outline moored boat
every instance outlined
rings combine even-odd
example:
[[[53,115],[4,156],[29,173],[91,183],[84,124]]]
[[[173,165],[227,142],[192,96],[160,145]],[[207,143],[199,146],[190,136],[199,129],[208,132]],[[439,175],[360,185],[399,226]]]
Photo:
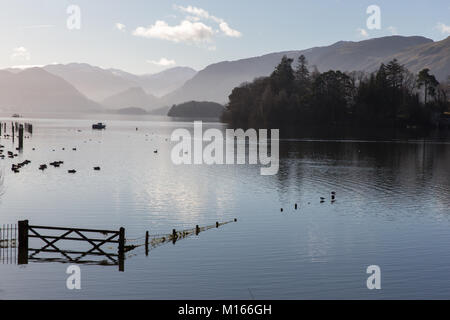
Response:
[[[92,125],[92,129],[100,130],[105,129],[106,129],[106,124],[104,124],[100,122],[96,124],[94,124]]]

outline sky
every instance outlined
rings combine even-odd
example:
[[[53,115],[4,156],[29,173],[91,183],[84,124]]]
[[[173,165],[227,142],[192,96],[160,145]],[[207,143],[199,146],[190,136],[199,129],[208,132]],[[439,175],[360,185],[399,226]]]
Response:
[[[342,40],[355,41],[390,35],[420,35],[438,41],[450,36],[450,2],[446,0],[420,1],[350,0],[243,0],[237,1],[187,0],[70,0],[0,0],[0,68],[15,66],[37,66],[55,63],[69,63],[74,62],[87,63],[105,68],[115,68],[137,74],[155,73],[174,66],[187,66],[200,70],[212,63],[251,57],[269,53],[328,45]],[[367,9],[374,4],[379,10],[379,16],[376,11]]]

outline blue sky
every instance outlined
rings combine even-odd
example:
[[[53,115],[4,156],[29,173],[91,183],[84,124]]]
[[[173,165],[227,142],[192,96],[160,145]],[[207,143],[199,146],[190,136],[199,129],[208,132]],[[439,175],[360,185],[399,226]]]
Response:
[[[446,0],[420,1],[308,0],[290,0],[262,1],[250,0],[204,1],[100,0],[74,0],[70,1],[56,0],[0,0],[1,7],[0,14],[0,68],[22,65],[42,65],[54,63],[84,62],[108,68],[112,67],[139,74],[157,72],[172,66],[189,66],[200,70],[209,64],[225,60],[234,60],[278,51],[303,49],[315,46],[328,45],[341,40],[355,41],[394,34],[405,35],[421,35],[437,41],[450,36],[450,2]],[[377,5],[381,11],[381,30],[369,30],[365,23],[369,16],[366,12],[368,5]],[[68,30],[67,25],[69,15],[66,8],[75,4],[80,10],[80,29]]]

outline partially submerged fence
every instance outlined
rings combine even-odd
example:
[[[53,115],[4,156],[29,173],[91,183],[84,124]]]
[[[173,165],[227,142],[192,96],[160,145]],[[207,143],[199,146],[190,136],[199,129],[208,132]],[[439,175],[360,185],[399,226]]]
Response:
[[[113,230],[90,229],[31,225],[28,220],[19,221],[17,226],[9,225],[0,234],[0,239],[6,239],[2,243],[16,246],[16,238],[18,241],[18,253],[13,257],[12,251],[7,256],[12,261],[17,259],[18,264],[26,264],[30,261],[37,262],[54,262],[84,264],[111,265],[119,265],[119,271],[124,271],[125,253],[140,247],[145,247],[145,252],[148,256],[149,250],[167,243],[175,243],[180,240],[207,230],[219,227],[238,220],[234,219],[229,221],[201,227],[197,225],[193,228],[181,230],[173,229],[171,233],[163,234],[151,234],[147,230],[144,236],[133,239],[125,239],[125,229]],[[62,248],[63,243],[82,243],[88,247],[87,249]],[[40,247],[30,247],[30,243],[36,244],[33,238],[42,242]],[[112,252],[105,247],[112,244],[117,246],[117,251]],[[105,259],[101,260],[92,260],[91,256]]]
[[[197,225],[193,228],[188,229],[180,230],[173,229],[171,233],[163,234],[151,234],[147,230],[145,236],[133,239],[126,239],[127,243],[132,243],[127,246],[127,251],[132,250],[139,247],[145,246],[146,255],[148,255],[150,249],[152,249],[164,244],[171,243],[175,244],[179,240],[186,238],[190,236],[197,235],[201,232],[228,224],[228,223],[237,222],[237,218],[229,221],[223,222],[216,222],[215,224],[201,227]]]
[[[0,259],[1,263],[6,264],[15,264],[17,260],[17,250],[16,252],[17,244],[17,226],[14,224],[4,224],[0,226]]]
[[[17,134],[17,136],[19,140],[19,147],[18,145],[19,151],[23,149],[24,136],[24,132],[31,134],[33,133],[33,125],[29,123],[28,123],[11,122],[10,129],[11,135],[7,134],[7,123],[0,123],[0,137],[2,137],[2,132],[4,138],[8,138],[11,137],[13,141],[13,143],[15,138]]]

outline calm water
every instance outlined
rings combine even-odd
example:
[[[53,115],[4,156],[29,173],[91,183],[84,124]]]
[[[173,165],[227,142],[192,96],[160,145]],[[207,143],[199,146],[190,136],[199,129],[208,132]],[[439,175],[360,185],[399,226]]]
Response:
[[[277,176],[260,176],[258,166],[239,165],[207,166],[174,166],[170,159],[172,129],[180,127],[192,128],[192,124],[159,119],[149,121],[109,120],[106,132],[95,132],[90,129],[91,120],[34,120],[34,135],[25,141],[25,150],[15,159],[0,160],[0,224],[29,219],[31,224],[109,229],[125,227],[128,238],[142,237],[146,232],[159,233],[238,218],[238,222],[204,232],[199,235],[156,248],[146,257],[142,247],[128,253],[123,273],[113,266],[82,265],[82,291],[66,290],[66,263],[32,263],[20,266],[0,264],[0,298],[49,299],[105,298],[110,299],[277,299],[342,298],[347,299],[450,298],[450,143],[444,140],[374,141],[364,140],[282,140],[280,148],[280,170]],[[370,291],[366,287],[366,267],[373,264],[381,266],[383,289]],[[10,171],[10,165],[28,159],[33,162],[17,174]],[[40,172],[38,165],[62,159],[65,165]],[[12,140],[0,139],[7,150],[12,150]],[[329,201],[331,191],[337,192],[337,201],[333,204]],[[221,124],[210,122],[207,126],[223,128]],[[76,175],[67,174],[67,169],[77,169]],[[326,203],[320,203],[320,196],[327,197]],[[102,167],[100,172],[91,169],[97,165]],[[299,203],[299,209],[294,211],[294,203]]]

